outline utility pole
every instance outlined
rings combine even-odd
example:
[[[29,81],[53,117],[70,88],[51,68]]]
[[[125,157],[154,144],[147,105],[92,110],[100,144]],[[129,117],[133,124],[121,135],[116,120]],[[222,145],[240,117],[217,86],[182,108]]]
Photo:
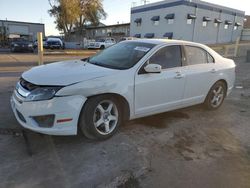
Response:
[[[132,8],[136,6],[137,3],[136,2],[132,2],[131,5]]]
[[[148,0],[142,0],[143,4],[145,5],[151,1]]]

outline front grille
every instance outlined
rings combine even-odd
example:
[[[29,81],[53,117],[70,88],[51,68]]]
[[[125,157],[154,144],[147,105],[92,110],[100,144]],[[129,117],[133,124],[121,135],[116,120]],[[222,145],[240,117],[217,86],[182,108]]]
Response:
[[[22,122],[26,123],[26,121],[23,115],[17,110],[16,111],[19,118]]]
[[[40,86],[38,86],[27,81],[22,78],[20,78],[20,85],[25,89],[29,91],[31,91],[39,87]]]

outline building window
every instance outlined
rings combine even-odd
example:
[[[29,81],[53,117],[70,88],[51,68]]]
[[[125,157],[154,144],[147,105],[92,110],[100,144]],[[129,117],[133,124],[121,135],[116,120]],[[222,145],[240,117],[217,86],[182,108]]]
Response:
[[[159,25],[159,21],[153,21],[153,25],[158,26]]]
[[[203,28],[204,27],[206,27],[208,22],[204,21],[202,23]]]
[[[215,17],[214,23],[214,27],[218,27],[221,22],[222,24],[222,21],[220,19],[216,18]]]
[[[174,22],[175,14],[169,14],[165,16],[165,19],[167,19],[167,23],[169,24],[173,24]]]
[[[140,18],[139,18],[135,19],[134,23],[135,22],[137,27],[140,27],[142,22],[142,19]]]
[[[103,28],[102,33],[105,34],[106,32],[105,28],[104,30]]]
[[[188,25],[192,24],[192,19],[187,19],[187,24],[190,24]]]
[[[146,38],[154,38],[154,33],[147,33],[143,36]]]
[[[188,25],[192,24],[193,20],[197,19],[196,18],[196,15],[192,14],[187,14],[187,24],[190,24]]]
[[[211,18],[209,17],[203,17],[202,27],[203,25],[203,27],[207,27],[208,22],[212,21],[211,20]]]
[[[234,26],[234,30],[237,30],[241,25],[242,27],[242,24],[238,22],[236,22]]]
[[[232,22],[228,20],[226,20],[225,23],[224,29],[228,29],[231,24],[232,26]]]
[[[134,37],[137,38],[141,38],[141,34],[135,34]]]
[[[168,24],[173,24],[174,23],[174,19],[169,19],[167,20]]]
[[[153,25],[157,26],[158,25],[159,25],[160,16],[154,16],[150,19],[153,21]]]
[[[163,37],[168,39],[172,39],[173,37],[173,32],[168,32],[164,34]]]

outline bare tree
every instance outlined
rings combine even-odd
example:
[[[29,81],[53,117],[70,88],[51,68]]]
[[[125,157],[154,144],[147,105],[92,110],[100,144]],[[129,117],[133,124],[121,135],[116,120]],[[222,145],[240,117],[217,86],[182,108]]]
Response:
[[[100,19],[104,19],[107,15],[103,8],[103,5],[102,0],[48,0],[51,7],[52,8],[48,11],[51,16],[55,17],[55,21],[58,30],[63,31],[66,36],[72,31],[73,27],[81,34],[86,25],[87,24],[91,24],[96,25],[99,23]]]

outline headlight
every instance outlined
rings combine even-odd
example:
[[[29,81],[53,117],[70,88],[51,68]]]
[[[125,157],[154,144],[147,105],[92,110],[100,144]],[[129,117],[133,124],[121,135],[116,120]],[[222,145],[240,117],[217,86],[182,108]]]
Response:
[[[15,47],[20,46],[18,44],[14,44]]]
[[[32,44],[28,44],[28,47],[33,47],[33,45]]]
[[[63,87],[41,87],[37,88],[31,91],[29,95],[26,97],[25,101],[27,102],[31,101],[35,101],[48,100],[53,98],[58,90],[59,90]]]

